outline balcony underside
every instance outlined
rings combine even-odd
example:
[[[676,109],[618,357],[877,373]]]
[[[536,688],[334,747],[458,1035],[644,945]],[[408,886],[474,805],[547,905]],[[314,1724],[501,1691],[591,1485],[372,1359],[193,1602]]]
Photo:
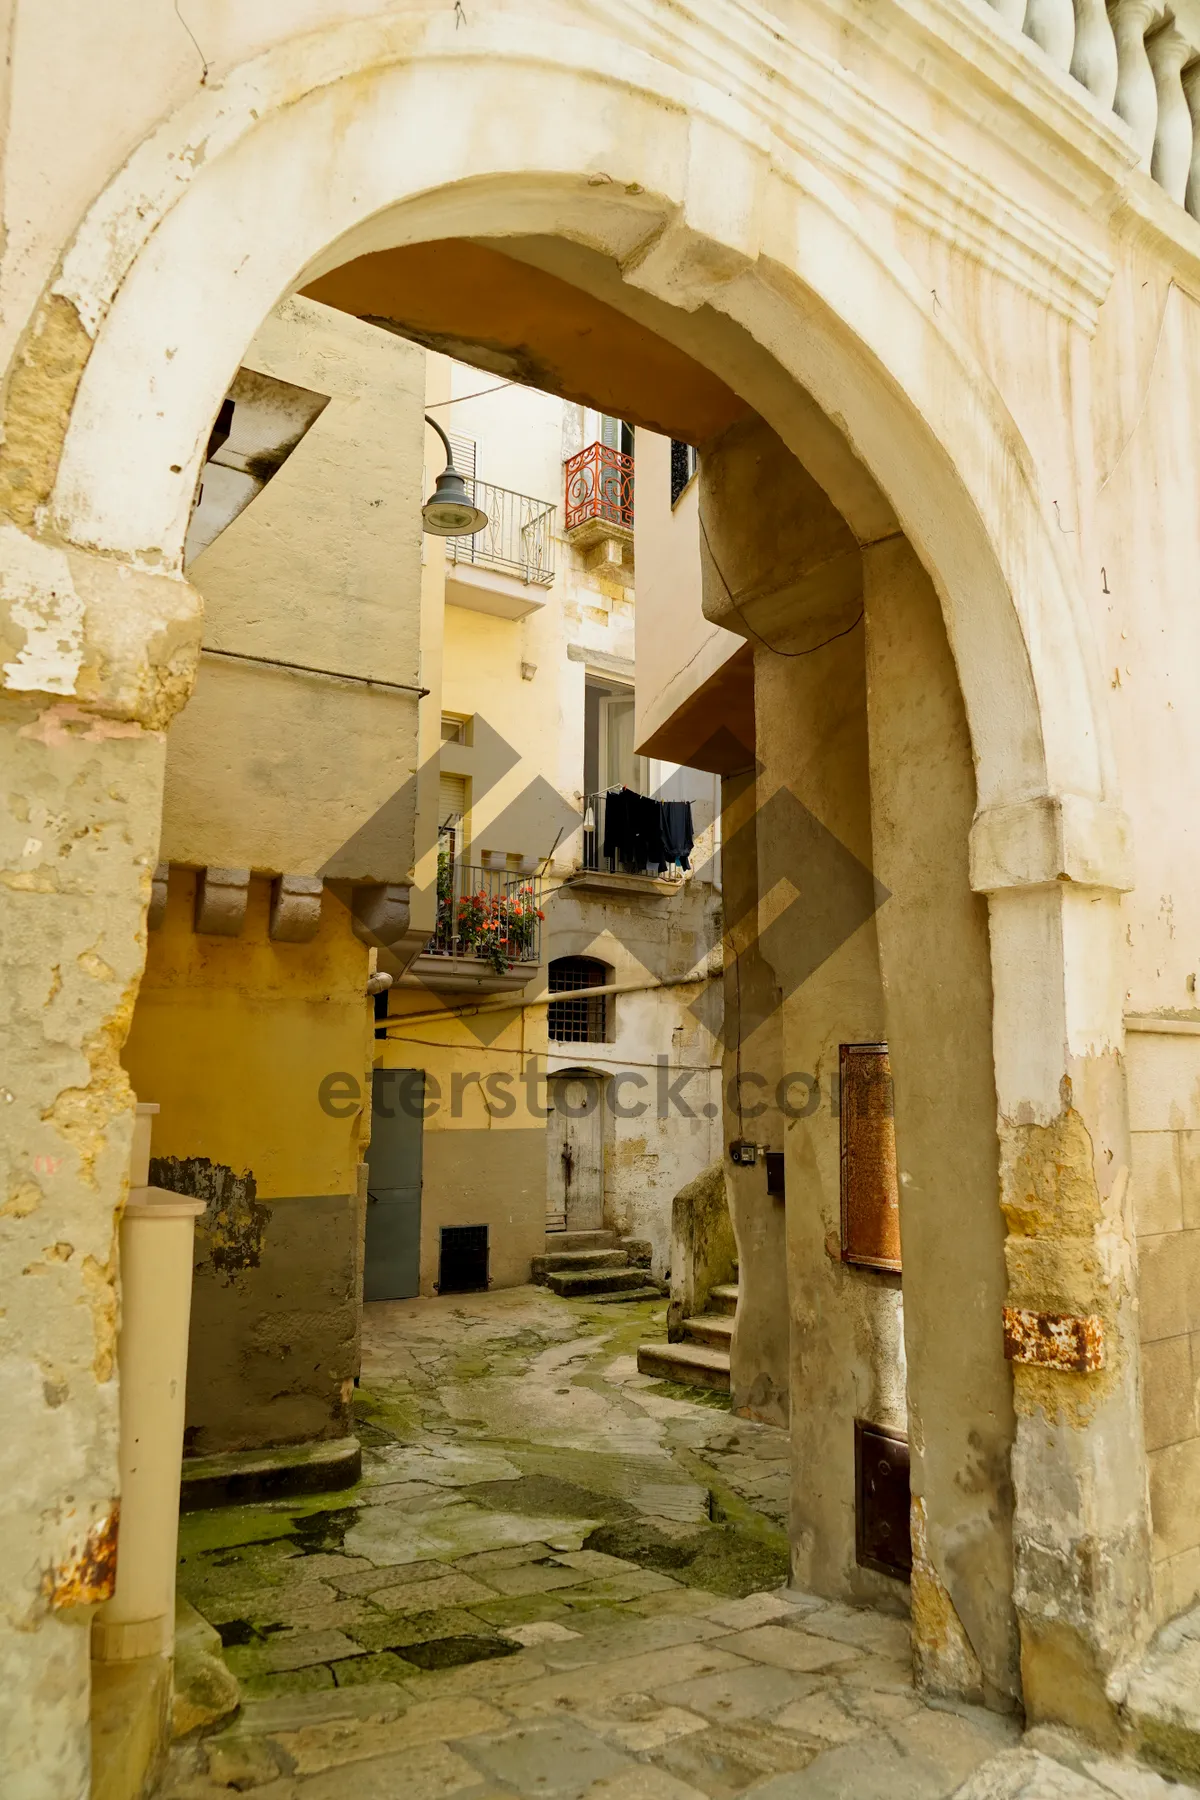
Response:
[[[500,618],[516,621],[540,611],[546,603],[546,588],[523,583],[519,578],[485,565],[458,563],[447,565],[445,596],[447,604]]]
[[[479,958],[436,955],[421,955],[395,985],[404,988],[422,988],[435,992],[476,992],[482,994],[520,993],[538,974],[538,964],[520,964],[500,975],[489,961]]]

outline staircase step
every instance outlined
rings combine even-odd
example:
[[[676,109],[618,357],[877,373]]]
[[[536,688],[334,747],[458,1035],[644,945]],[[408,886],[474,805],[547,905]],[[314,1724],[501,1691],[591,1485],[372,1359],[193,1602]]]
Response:
[[[675,1382],[723,1392],[730,1391],[730,1374],[728,1354],[703,1345],[688,1343],[644,1343],[638,1348],[637,1363],[639,1372]]]
[[[613,1304],[652,1300],[662,1301],[665,1297],[665,1290],[660,1286],[643,1285],[627,1290],[595,1293],[587,1297],[593,1304]]]
[[[686,1318],[683,1324],[684,1338],[692,1342],[721,1350],[728,1356],[730,1349],[735,1321],[731,1315],[707,1313]]]
[[[630,1266],[623,1250],[587,1249],[570,1251],[554,1251],[531,1259],[532,1280],[536,1283],[544,1283],[547,1273],[609,1269],[626,1269]]]
[[[709,1294],[709,1311],[732,1316],[736,1312],[739,1290],[736,1283],[714,1285]]]
[[[617,1238],[614,1232],[606,1230],[574,1231],[565,1230],[547,1233],[545,1250],[549,1253],[564,1251],[611,1249],[617,1247]]]
[[[653,1260],[653,1246],[650,1240],[643,1240],[630,1237],[620,1239],[620,1247],[626,1254],[630,1262],[636,1266],[644,1268],[651,1268]]]
[[[555,1293],[565,1297],[587,1297],[603,1293],[639,1288],[646,1285],[644,1272],[625,1265],[621,1267],[583,1270],[551,1270],[546,1272],[543,1283]]]
[[[1124,1698],[1123,1712],[1135,1753],[1170,1775],[1195,1783],[1200,1774],[1200,1606],[1165,1625],[1130,1676]]]

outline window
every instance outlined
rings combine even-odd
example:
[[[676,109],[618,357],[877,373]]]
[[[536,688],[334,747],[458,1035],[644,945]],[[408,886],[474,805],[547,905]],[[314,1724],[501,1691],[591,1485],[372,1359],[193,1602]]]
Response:
[[[634,753],[634,696],[632,688],[589,678],[585,685],[585,746],[584,791],[588,796],[601,795],[611,787],[626,786],[638,792],[647,792],[648,770],[646,759]]]
[[[606,1041],[608,1018],[606,994],[551,1003],[548,1010],[548,1037],[552,1043],[600,1043]],[[596,959],[584,957],[566,957],[553,960],[549,966],[549,988],[551,992],[564,992],[607,985],[609,973],[607,966]]]
[[[621,455],[632,456],[634,452],[634,429],[623,421],[608,415],[600,415],[600,442]]]
[[[698,453],[694,447],[679,440],[672,440],[670,458],[670,492],[672,508],[676,505],[698,469]]]
[[[473,482],[477,476],[477,445],[475,439],[448,431],[454,465],[460,474],[469,482]]]

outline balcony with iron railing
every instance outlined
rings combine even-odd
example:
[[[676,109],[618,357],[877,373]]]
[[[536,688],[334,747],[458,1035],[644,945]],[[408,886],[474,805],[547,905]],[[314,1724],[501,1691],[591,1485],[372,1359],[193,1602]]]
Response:
[[[575,887],[656,893],[678,891],[684,878],[683,869],[674,863],[662,868],[658,859],[639,854],[632,856],[605,851],[608,796],[607,791],[586,795],[580,838],[581,846],[578,871],[572,882]]]
[[[438,855],[436,927],[414,970],[429,986],[525,986],[540,963],[542,953],[543,891],[540,876],[458,863],[444,848]]]
[[[571,533],[583,525],[596,522],[632,531],[634,519],[634,458],[597,441],[569,458],[565,465],[565,511],[567,532]]]
[[[475,504],[487,514],[487,524],[476,534],[448,539],[449,558],[454,563],[488,565],[501,569],[528,584],[546,587],[553,585],[555,570],[553,520],[556,509],[555,504],[483,481],[469,478],[465,484]]]
[[[516,620],[537,610],[545,602],[539,591],[552,587],[555,577],[555,503],[469,477],[464,484],[476,505],[487,515],[487,523],[475,534],[445,540],[450,568],[447,573],[447,598],[451,604]]]
[[[564,466],[566,538],[576,550],[585,553],[588,567],[604,564],[611,571],[623,571],[631,580],[633,568],[634,522],[634,457],[597,441],[567,459]]]

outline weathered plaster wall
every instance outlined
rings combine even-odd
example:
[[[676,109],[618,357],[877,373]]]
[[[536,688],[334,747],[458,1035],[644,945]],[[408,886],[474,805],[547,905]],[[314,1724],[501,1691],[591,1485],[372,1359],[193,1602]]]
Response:
[[[891,1579],[856,1565],[853,1426],[856,1417],[894,1429],[906,1429],[904,1320],[900,1278],[841,1262],[839,1118],[832,1104],[842,1043],[878,1042],[886,1032],[875,925],[871,919],[852,932],[806,979],[799,978],[812,945],[801,922],[771,943],[773,968],[782,991],[782,1059],[787,1068],[813,1075],[823,1100],[811,1117],[790,1122],[784,1136],[787,1165],[787,1254],[791,1328],[791,1428],[793,1452],[793,1579],[799,1586],[842,1597],[891,1599],[908,1596]],[[782,789],[799,800],[868,869],[872,862],[862,628],[811,657],[791,662],[765,651],[756,655],[756,695],[761,793],[764,803]],[[808,887],[814,875],[797,867],[795,881]]]
[[[545,1232],[547,1160],[545,1117],[545,1009],[511,1009],[471,1017],[469,997],[406,986],[392,990],[387,1040],[376,1040],[377,1067],[422,1069],[426,1073],[422,1151],[420,1291],[429,1295],[437,1291],[442,1226],[488,1225],[492,1286],[516,1286],[530,1280],[530,1258],[543,1252]],[[481,997],[489,1008],[495,996]]]
[[[1145,1429],[1153,1535],[1155,1612],[1162,1621],[1192,1605],[1200,1593],[1200,1168],[1200,1025],[1147,1019],[1145,1028],[1127,1033],[1132,1154],[1131,1185],[1137,1241]]]
[[[863,557],[873,868],[890,895],[876,915],[886,1028],[894,1084],[914,1520],[913,1608],[918,1620],[917,1652],[923,1683],[933,1692],[969,1693],[1005,1710],[1019,1702],[1018,1648],[1012,1590],[1011,1374],[1003,1355],[1001,1320],[1006,1291],[992,1053],[992,1000],[985,902],[970,890],[967,845],[976,800],[968,729],[937,596],[906,540],[896,538],[871,548]]]
[[[694,480],[673,507],[671,503],[671,439],[646,431],[637,432],[635,521],[639,602],[645,619],[672,618],[674,630],[642,630],[638,640],[637,741],[645,742],[668,721],[679,704],[742,649],[743,639],[706,619],[699,606],[701,572],[698,524],[699,480]]]
[[[0,1437],[0,1671],[3,1675],[5,1780],[18,1795],[79,1793],[87,1769],[89,1628],[93,1607],[111,1592],[115,1530],[117,1401],[115,1359],[118,1306],[115,1229],[127,1186],[133,1097],[119,1059],[145,954],[144,910],[157,857],[166,724],[187,691],[199,635],[199,597],[186,584],[26,539],[9,527],[2,532],[4,583],[20,630],[0,709],[6,781],[0,844],[6,1027],[0,1052],[3,1178],[0,1187],[0,1361],[4,1370],[4,1429]]]
[[[358,1226],[358,1167],[366,1130],[362,1109],[340,1118],[320,1102],[325,1078],[342,1072],[363,1085],[368,1057],[370,1010],[365,997],[368,951],[352,933],[349,913],[327,892],[318,935],[309,944],[281,944],[268,937],[270,882],[253,879],[246,923],[238,938],[203,937],[194,930],[195,875],[173,869],[163,925],[149,936],[147,965],[122,1059],[137,1097],[160,1105],[152,1131],[153,1179],[160,1185],[200,1195],[210,1202],[197,1227],[185,1442],[194,1455],[346,1434],[350,1385],[356,1366],[358,1295],[354,1263]]]
[[[673,894],[648,897],[582,892],[571,882],[558,887],[547,905],[550,956],[593,956],[609,967],[612,982],[667,984],[610,997],[608,1042],[548,1045],[548,1070],[585,1066],[603,1076],[625,1075],[618,1094],[619,1110],[605,1106],[605,1216],[611,1229],[652,1243],[654,1272],[661,1278],[671,1266],[671,1212],[674,1195],[712,1162],[720,1146],[719,1051],[720,995],[709,971],[716,968],[720,931],[720,901],[708,866]]]
[[[752,770],[722,780],[722,887],[725,921],[723,1100],[725,1148],[734,1137],[749,1138],[772,1152],[784,1151],[785,1122],[778,1103],[783,1064],[781,997],[774,971],[758,940],[758,787]],[[731,1393],[734,1410],[784,1426],[790,1421],[791,1360],[785,1198],[768,1194],[765,1160],[746,1167],[725,1158],[726,1185],[739,1259],[739,1298],[731,1350]],[[798,1086],[794,1104],[807,1107],[810,1095]]]
[[[188,568],[205,599],[205,645],[229,656],[204,655],[195,693],[170,734],[163,828],[163,858],[185,864],[406,881],[412,871],[420,671],[423,352],[403,340],[309,300],[285,300],[262,326],[244,358],[244,367],[330,397],[329,403],[269,484]],[[299,674],[237,657],[275,659],[403,685],[411,692]]]
[[[906,1429],[904,1314],[899,1277],[852,1266],[841,1261],[840,1136],[836,1096],[840,1044],[877,1042],[886,1036],[875,919],[861,903],[873,864],[860,554],[844,521],[762,421],[733,428],[704,456],[700,498],[711,548],[704,555],[704,605],[709,618],[738,618],[755,639],[757,938],[781,998],[781,1060],[784,1072],[804,1072],[818,1087],[821,1099],[811,1115],[785,1121],[786,1253],[790,1315],[793,1581],[826,1594],[907,1603],[907,1592],[893,1580],[856,1564],[853,1421]],[[813,818],[837,841],[841,852],[824,856]],[[762,513],[779,523],[768,535],[758,528]]]
[[[708,1300],[715,1285],[737,1281],[737,1241],[734,1235],[727,1192],[726,1158],[721,1156],[681,1188],[673,1199],[670,1295],[667,1318],[668,1336],[672,1342],[683,1340],[685,1321],[708,1310]]]

